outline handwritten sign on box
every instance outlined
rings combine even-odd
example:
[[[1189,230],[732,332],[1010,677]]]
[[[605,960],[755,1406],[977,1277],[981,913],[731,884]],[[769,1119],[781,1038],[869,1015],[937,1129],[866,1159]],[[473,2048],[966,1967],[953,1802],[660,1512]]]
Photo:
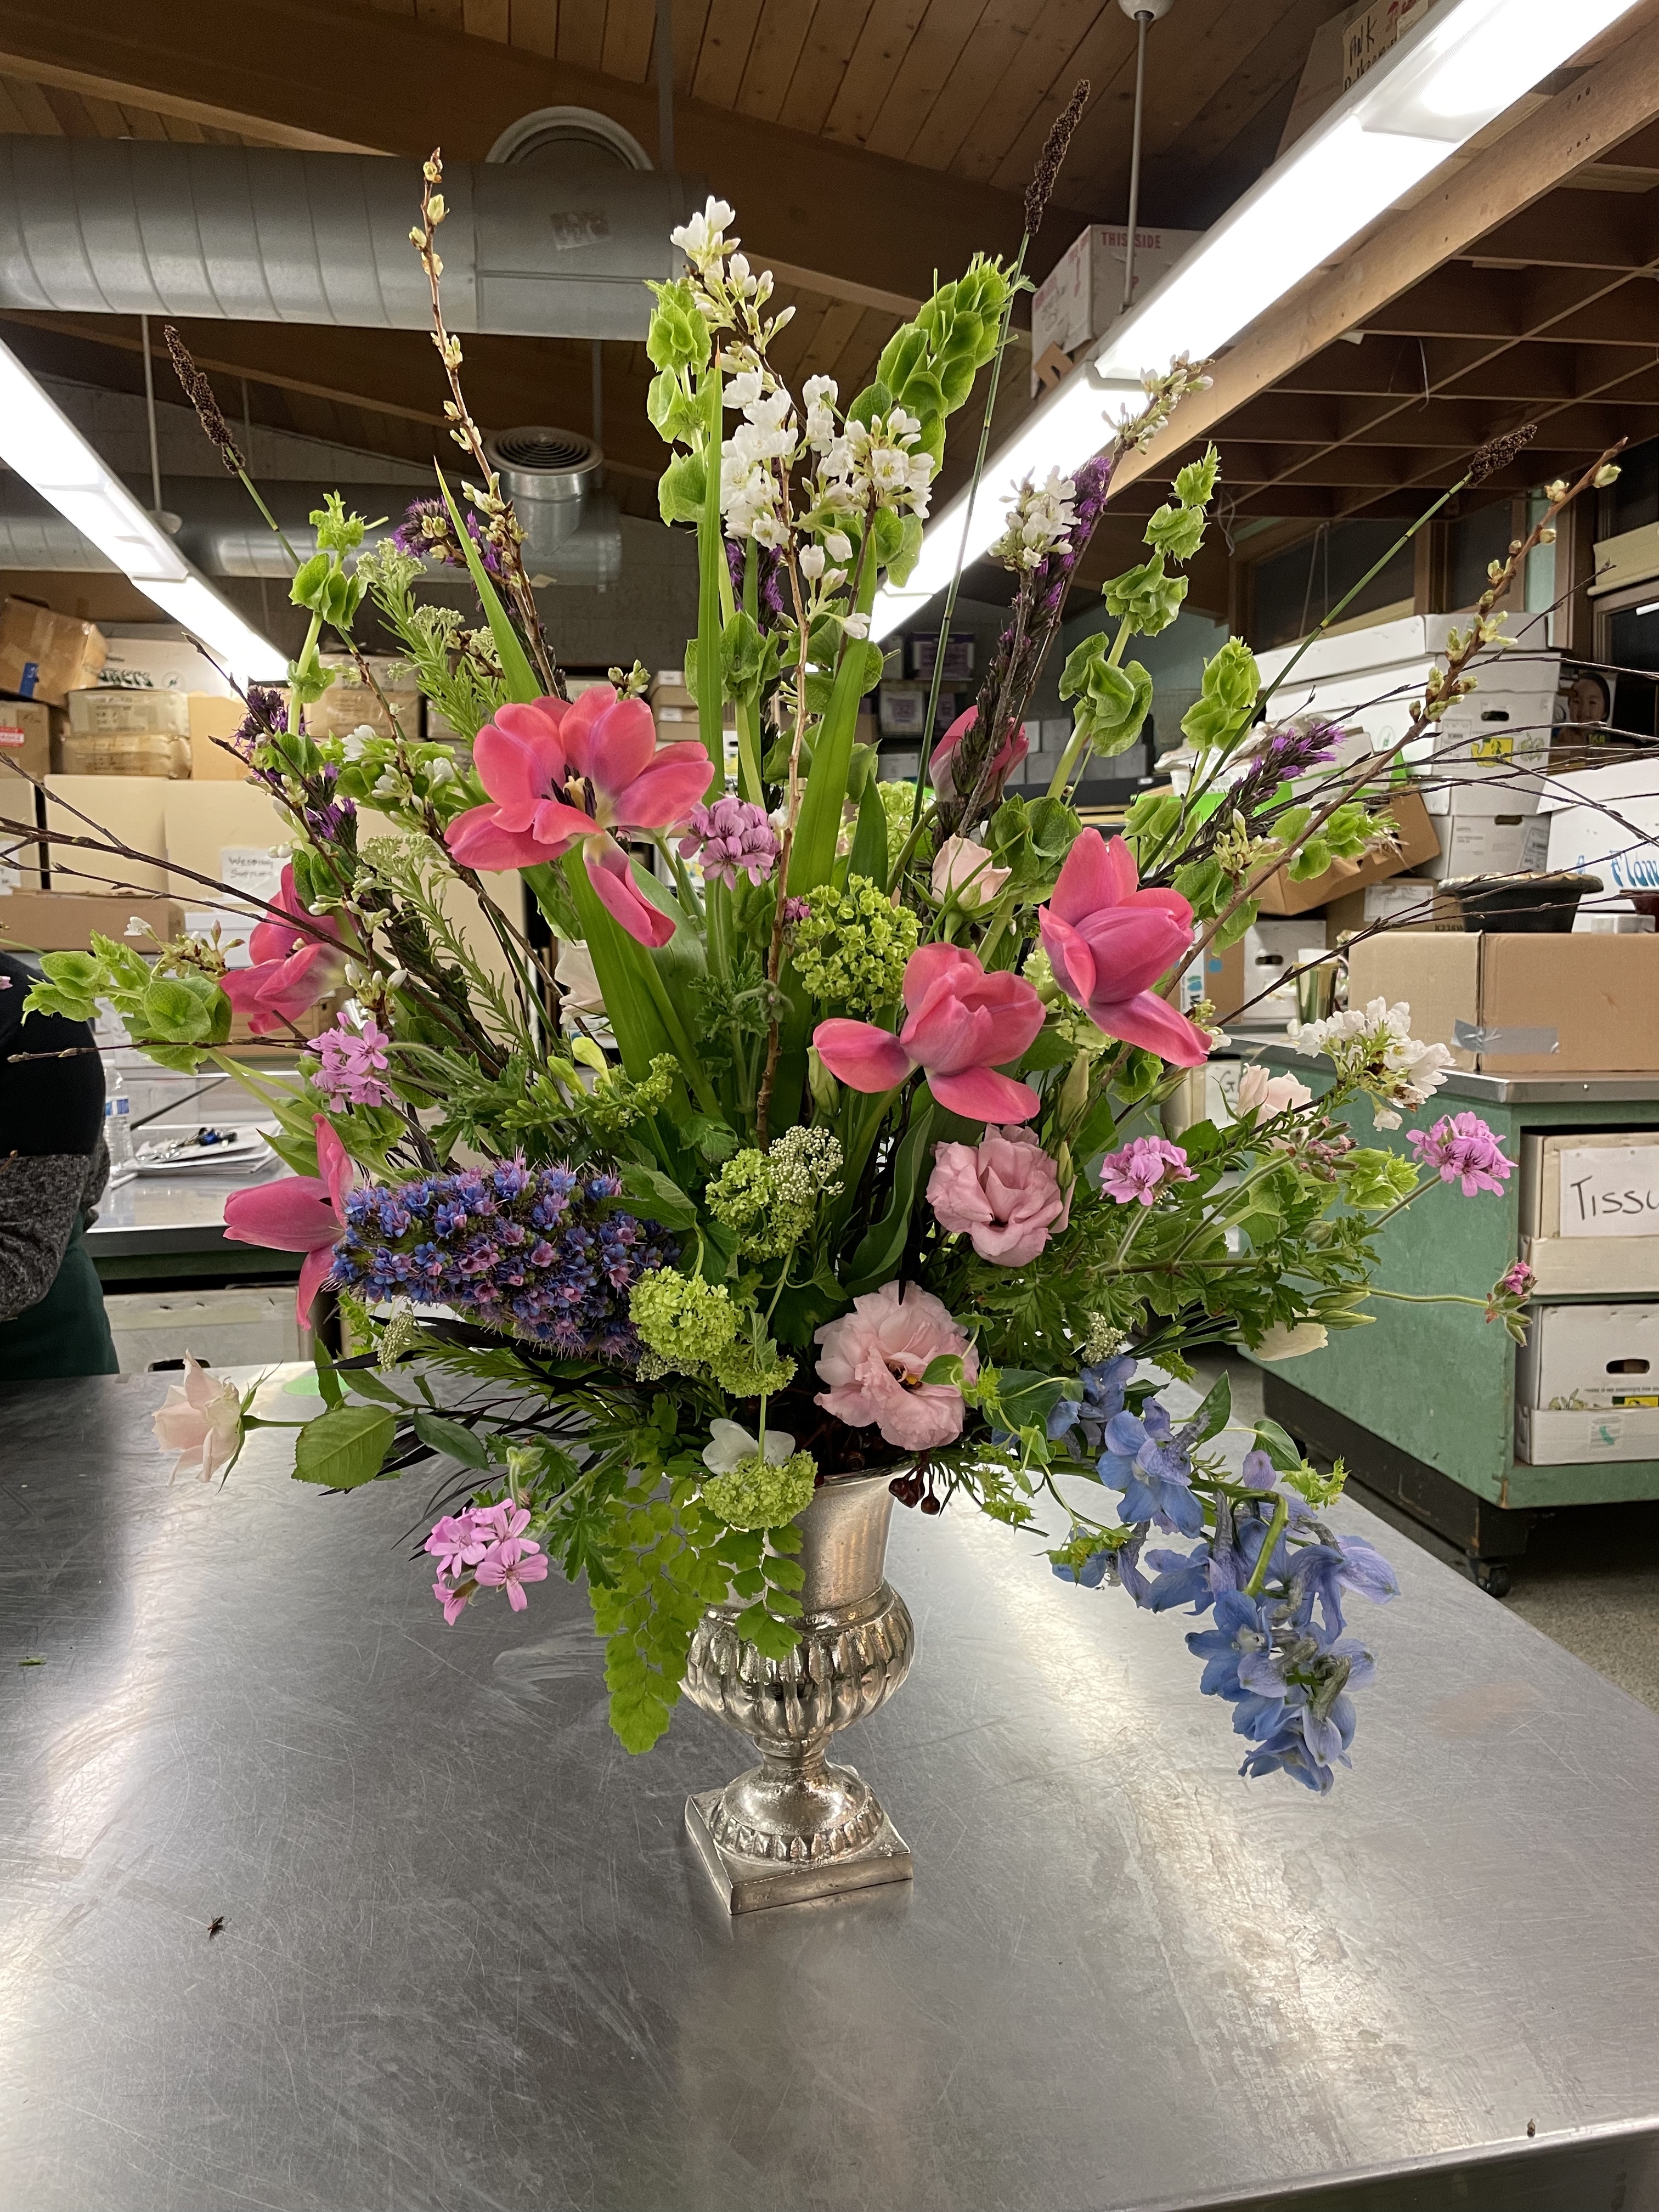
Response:
[[[1659,1145],[1563,1149],[1559,1155],[1559,1236],[1565,1237],[1659,1237]]]

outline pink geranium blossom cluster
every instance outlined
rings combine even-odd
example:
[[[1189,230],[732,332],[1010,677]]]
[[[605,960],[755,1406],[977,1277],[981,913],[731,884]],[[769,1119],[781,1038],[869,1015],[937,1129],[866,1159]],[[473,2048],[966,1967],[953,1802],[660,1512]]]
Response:
[[[437,1560],[438,1574],[432,1589],[443,1607],[447,1625],[453,1625],[479,1587],[504,1589],[513,1611],[523,1611],[528,1603],[526,1584],[547,1578],[549,1563],[538,1541],[524,1534],[532,1520],[529,1511],[509,1500],[439,1519],[428,1536],[423,1548]]]
[[[380,1076],[388,1066],[386,1048],[392,1041],[371,1015],[366,1018],[361,1032],[347,1027],[343,1019],[322,1035],[317,1044],[321,1063],[311,1076],[313,1087],[324,1096],[331,1110],[339,1111],[351,1105],[374,1107],[392,1103],[393,1092]]]
[[[775,831],[763,807],[728,795],[720,798],[711,806],[702,803],[691,809],[687,834],[678,843],[682,858],[699,857],[705,878],[717,879],[733,889],[738,872],[746,872],[752,885],[769,880],[776,866],[781,849]]]
[[[1407,1140],[1418,1152],[1419,1164],[1436,1172],[1443,1182],[1461,1182],[1462,1194],[1473,1195],[1483,1190],[1500,1195],[1503,1184],[1512,1172],[1513,1164],[1502,1153],[1500,1139],[1477,1114],[1465,1112],[1443,1117],[1427,1132],[1407,1132]]]
[[[1145,1137],[1133,1139],[1118,1151],[1105,1157],[1102,1164],[1101,1180],[1103,1192],[1121,1204],[1138,1201],[1144,1206],[1151,1206],[1158,1192],[1171,1182],[1194,1179],[1184,1149],[1162,1138]]]

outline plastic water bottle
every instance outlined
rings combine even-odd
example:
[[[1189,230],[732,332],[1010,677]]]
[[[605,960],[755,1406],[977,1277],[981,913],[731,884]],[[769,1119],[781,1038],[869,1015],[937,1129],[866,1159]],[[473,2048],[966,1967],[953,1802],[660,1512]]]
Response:
[[[124,1079],[117,1073],[112,1090],[106,1099],[104,1132],[112,1168],[131,1164],[134,1156],[131,1115],[131,1099],[125,1093]]]

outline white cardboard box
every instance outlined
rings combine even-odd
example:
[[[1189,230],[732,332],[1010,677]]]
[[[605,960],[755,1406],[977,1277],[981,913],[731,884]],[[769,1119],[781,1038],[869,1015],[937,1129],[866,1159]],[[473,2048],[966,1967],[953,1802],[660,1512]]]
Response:
[[[1070,355],[1091,339],[1103,334],[1121,313],[1127,226],[1093,225],[1079,234],[1036,290],[1032,299],[1032,393],[1036,393],[1036,366],[1052,345]],[[1136,227],[1135,294],[1139,299],[1172,267],[1202,234],[1195,231]]]
[[[1549,817],[1547,866],[1553,870],[1582,871],[1599,874],[1608,891],[1659,890],[1659,762],[1638,761],[1554,777],[1540,802],[1540,811]]]
[[[1659,1130],[1595,1132],[1565,1130],[1522,1135],[1521,1145],[1520,1221],[1522,1257],[1534,1271],[1540,1295],[1659,1293],[1659,1215],[1655,1215],[1655,1234],[1640,1234],[1646,1199],[1659,1194]],[[1625,1208],[1622,1194],[1633,1191],[1644,1200],[1641,1213]],[[1611,1213],[1604,1205],[1610,1190],[1621,1202]],[[1595,1178],[1584,1188],[1587,1172]]]
[[[1246,1005],[1237,1019],[1245,1026],[1266,1024],[1278,1026],[1297,1016],[1295,982],[1286,982],[1273,988],[1279,977],[1294,973],[1301,951],[1326,949],[1326,927],[1322,918],[1278,920],[1261,918],[1249,927],[1243,941],[1243,990]],[[1266,989],[1271,995],[1258,996]]]
[[[1659,1305],[1642,1302],[1545,1305],[1534,1309],[1527,1343],[1516,1354],[1517,1404],[1554,1412],[1659,1410]]]
[[[1523,1464],[1540,1466],[1611,1461],[1639,1461],[1659,1458],[1659,1410],[1642,1408],[1613,1411],[1551,1411],[1521,1407],[1516,1415],[1516,1458]]]
[[[1522,868],[1528,817],[1521,814],[1492,815],[1456,812],[1446,816],[1435,825],[1442,842],[1440,854],[1419,864],[1420,874],[1438,881],[1516,873]]]

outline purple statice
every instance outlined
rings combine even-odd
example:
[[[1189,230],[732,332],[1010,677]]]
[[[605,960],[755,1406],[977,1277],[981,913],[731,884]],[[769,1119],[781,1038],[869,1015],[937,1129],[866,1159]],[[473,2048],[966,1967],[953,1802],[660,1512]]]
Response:
[[[780,857],[780,842],[763,807],[727,795],[709,805],[695,805],[689,818],[689,834],[681,839],[678,848],[682,858],[699,857],[705,878],[714,878],[733,889],[739,870],[747,873],[750,884],[757,885],[770,878]]]
[[[1417,1149],[1419,1164],[1437,1172],[1443,1182],[1461,1182],[1462,1194],[1473,1196],[1482,1190],[1501,1195],[1503,1183],[1513,1171],[1513,1164],[1502,1153],[1500,1139],[1479,1115],[1468,1111],[1442,1118],[1427,1132],[1408,1131],[1407,1141]]]
[[[404,555],[421,559],[435,559],[448,566],[463,569],[468,565],[447,505],[441,499],[428,497],[411,501],[403,522],[392,531],[392,542]],[[499,552],[481,526],[475,512],[469,507],[464,514],[465,526],[489,574],[498,578],[501,573]]]
[[[671,1263],[677,1249],[653,1226],[612,1207],[622,1189],[619,1177],[606,1171],[557,1165],[532,1168],[519,1158],[429,1176],[398,1186],[369,1186],[348,1196],[332,1280],[370,1303],[404,1296],[425,1304],[444,1304],[489,1327],[521,1336],[563,1358],[594,1358],[632,1364],[640,1346],[629,1316],[629,1294],[642,1274]]]
[[[382,1077],[388,1066],[386,1048],[392,1041],[371,1014],[366,1018],[361,1032],[348,1026],[343,1015],[316,1041],[320,1063],[310,1077],[313,1087],[324,1096],[331,1110],[340,1111],[349,1106],[379,1107],[393,1103],[394,1094]]]

